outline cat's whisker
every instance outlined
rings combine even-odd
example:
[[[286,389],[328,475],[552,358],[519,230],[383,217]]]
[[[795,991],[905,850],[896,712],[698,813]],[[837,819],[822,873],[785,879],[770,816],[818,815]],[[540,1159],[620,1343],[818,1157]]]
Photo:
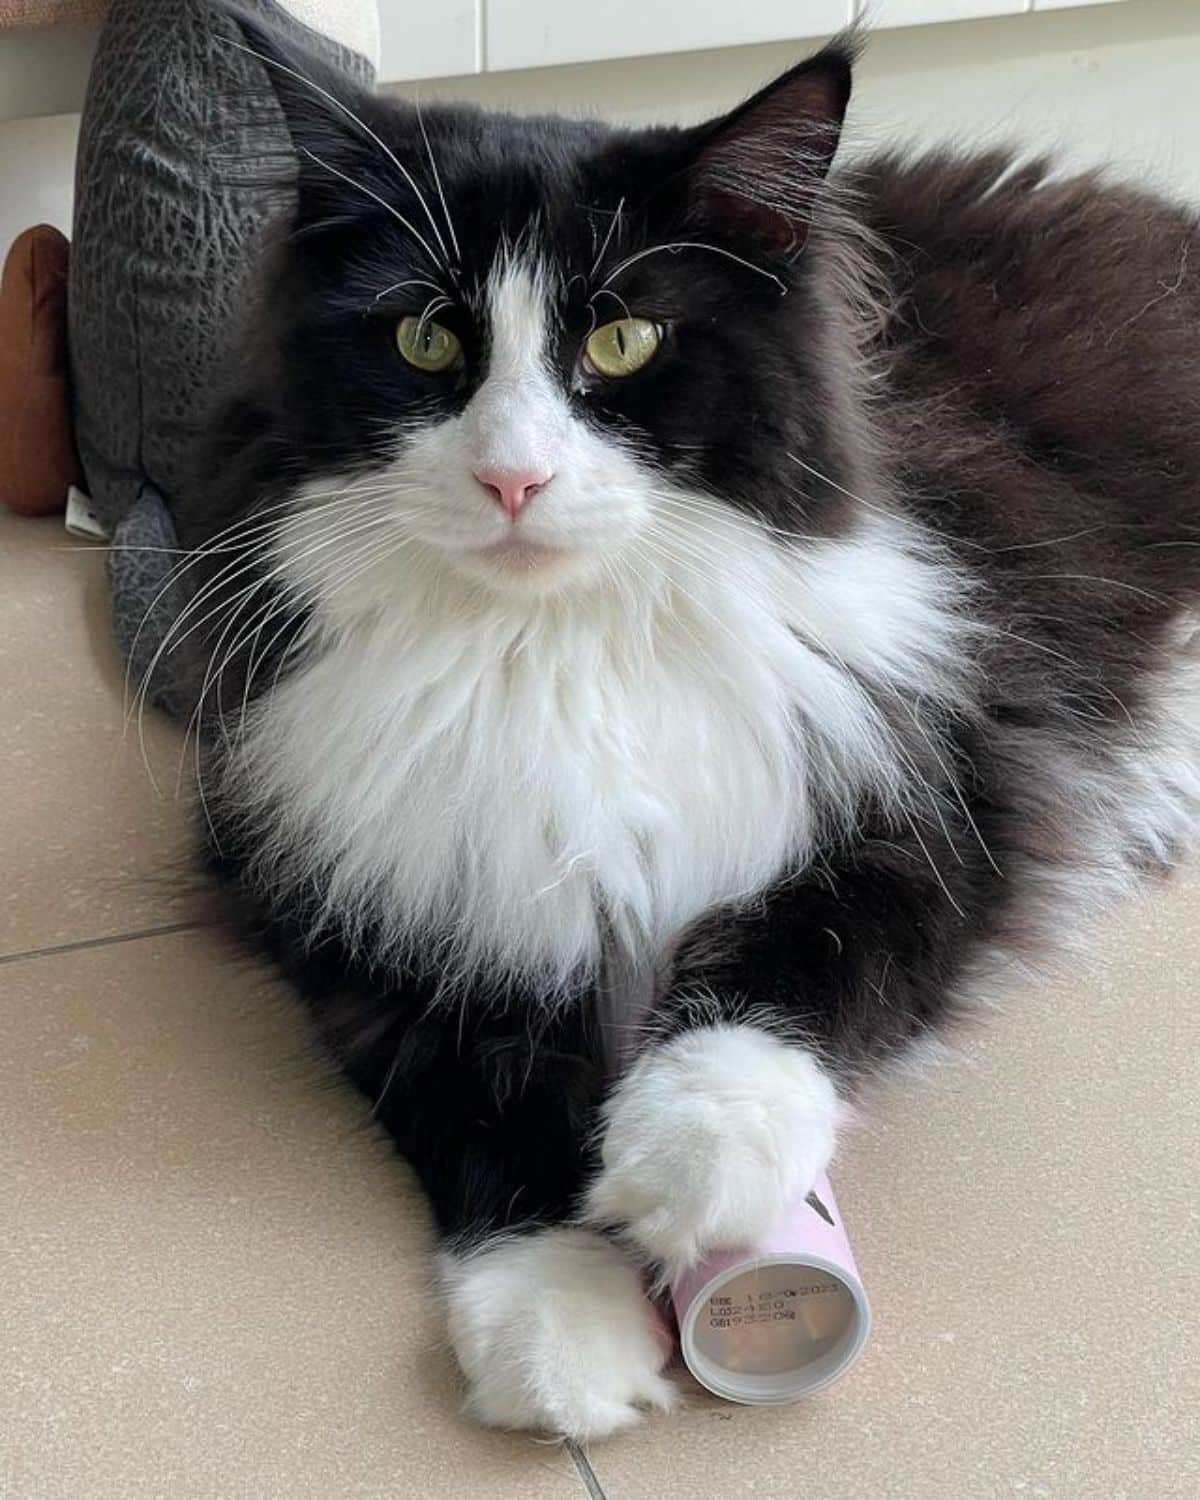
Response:
[[[927,864],[950,906],[963,921],[967,921],[967,914],[954,896],[941,870],[933,858],[908,809],[902,804],[897,805],[921,850]]]
[[[279,686],[280,676],[292,653],[306,644],[303,630],[298,630],[296,638],[285,648],[276,667],[267,701],[273,701]],[[369,566],[376,566],[402,550],[416,538],[404,538],[370,559]],[[288,620],[272,639],[263,656],[268,656],[276,641],[294,623]],[[355,575],[341,581],[325,596],[326,600],[334,595],[346,584],[353,581]],[[241,739],[244,746],[248,718],[244,701],[241,728]]]
[[[412,286],[422,287],[432,290],[435,294],[444,295],[444,288],[437,283],[421,278],[413,278],[405,279],[391,284],[375,295],[373,301],[377,303],[388,296]]]
[[[48,549],[55,552],[75,554],[81,553],[96,554],[132,554],[145,553],[189,557],[194,555],[192,549],[144,544],[118,543],[104,543],[98,541],[58,546]]]
[[[699,250],[723,257],[739,264],[755,274],[775,283],[782,295],[786,295],[788,289],[786,284],[779,276],[726,249],[699,241],[679,241],[650,247],[635,253],[619,263],[602,282],[602,288],[636,264],[650,256],[663,253],[675,254],[689,250]]]
[[[279,566],[244,590],[212,649],[193,713],[184,740],[184,747],[194,729],[197,742],[201,739],[204,709],[210,690],[218,693],[228,666],[252,634],[261,613],[271,618],[279,599],[267,598],[263,610],[253,616],[248,626],[243,625],[242,634],[229,648],[223,650],[225,641],[256,595],[275,580],[283,568],[345,543],[354,541],[377,528],[379,524],[390,522],[391,518],[376,516],[305,549],[299,556],[285,559]],[[218,704],[219,730],[225,736],[224,719]],[[292,607],[297,607],[285,588],[284,597]],[[298,607],[303,607],[303,595],[307,586],[300,587],[301,602]]]
[[[595,299],[606,295],[616,301],[626,319],[632,319],[633,316],[626,301],[618,293],[607,287],[602,286],[597,289],[588,305],[594,305]]]
[[[138,725],[139,741],[144,744],[144,710],[148,688],[160,660],[176,651],[187,639],[223,610],[232,610],[226,629],[237,620],[245,607],[258,591],[269,586],[284,565],[280,565],[230,597],[220,597],[238,578],[260,566],[264,559],[264,548],[256,547],[250,554],[223,568],[207,583],[173,622],[161,641],[144,675],[138,701]],[[326,538],[300,556],[305,557],[350,535],[370,524],[378,523],[381,517],[369,515],[358,519],[354,526],[343,529],[332,538]],[[181,628],[197,610],[204,605],[209,606],[201,618],[193,620],[181,634]],[[202,705],[208,686],[207,673],[198,699]]]
[[[686,516],[688,528],[707,528],[713,536],[720,537],[721,533],[716,528],[719,524],[719,513],[716,508],[716,502],[702,503],[674,491],[657,489],[652,493],[656,503],[677,511]],[[753,517],[750,524],[767,536],[791,542],[818,544],[827,542],[830,538],[800,532],[780,527],[758,517]]]
[[[890,521],[894,521],[896,517],[895,511],[868,500],[860,494],[853,492],[792,452],[787,452],[785,456],[802,470],[835,491],[852,500],[866,509]]]
[[[988,626],[989,632],[1023,645],[1060,661],[1074,671],[1080,680],[1087,683],[1119,708],[1136,735],[1138,727],[1129,708],[1117,694],[1102,683],[1097,673],[1086,668],[1075,659],[1056,649],[1016,632],[996,625]]]
[[[294,496],[289,496],[270,505],[256,507],[253,511],[213,534],[204,544],[192,549],[181,549],[184,560],[169,571],[151,602],[144,610],[127,653],[127,664],[125,674],[125,720],[128,728],[130,678],[143,632],[148,622],[171,589],[179,585],[188,571],[205,558],[225,552],[242,552],[249,538],[261,535],[273,529],[277,522],[262,519],[283,513],[294,505]],[[313,498],[332,495],[358,494],[362,491],[353,485],[334,490],[316,493]],[[314,513],[322,507],[311,507]]]
[[[677,577],[671,576],[669,580],[682,596],[696,609],[701,613],[740,650],[741,644],[728,622],[721,620],[708,605],[704,604],[696,595],[687,589]],[[647,545],[652,545],[646,532],[642,533],[642,542]],[[679,558],[677,553],[673,559],[678,564]],[[659,533],[659,542],[663,541],[663,534]],[[667,551],[666,556],[671,557],[671,553]]]
[[[414,105],[431,172],[453,249],[455,262],[460,266],[462,261],[461,250],[454,224],[449,209],[441,177],[425,124],[419,101],[414,100]]]
[[[1147,599],[1154,603],[1177,608],[1183,605],[1182,600],[1169,597],[1124,580],[1086,574],[1065,573],[1027,575],[1031,581],[1066,581],[1094,583],[1121,589]]]
[[[271,557],[275,559],[274,566],[231,599],[222,600],[200,620],[194,621],[184,635],[176,638],[170,648],[173,652],[193,633],[223,608],[227,608],[237,600],[243,600],[262,587],[271,584],[291,570],[319,555],[365,533],[395,524],[395,518],[389,513],[368,513],[330,535],[310,541],[298,553],[291,544],[295,538],[281,539],[268,553],[259,552],[247,562],[247,568],[252,568]],[[227,586],[240,574],[236,573],[224,581]]]
[[[281,654],[281,660],[276,669],[276,676],[292,651],[299,644],[302,634],[302,613],[309,603],[302,598],[287,598],[287,609],[281,604],[277,614],[265,620],[259,627],[247,666],[238,722],[239,747],[244,748],[249,723],[252,691],[259,669],[271,656],[281,639],[290,631],[296,631],[295,637]],[[257,646],[257,639],[271,619],[283,615],[283,623],[277,628],[260,652]]]
[[[625,196],[621,196],[616,209],[611,216],[608,229],[596,254],[588,276],[588,281],[593,281],[603,260],[615,233],[619,233],[622,214],[626,200]]]
[[[289,585],[254,633],[254,641],[251,645],[239,717],[243,740],[250,695],[259,664],[269,657],[275,645],[284,633],[298,622],[301,613],[319,603],[328,601],[358,576],[358,572],[341,576],[331,590],[323,590],[315,583]],[[286,615],[285,622],[256,657],[257,641],[266,625],[280,614]],[[372,546],[368,536],[369,563],[381,561],[380,553],[390,556],[393,549],[382,549]],[[232,646],[228,654],[229,659],[233,659],[244,643],[244,639]],[[401,540],[402,547],[414,539],[404,536]],[[339,567],[346,560],[338,559]],[[355,548],[358,554],[365,549]]]
[[[189,612],[202,601],[216,596],[221,585],[222,575],[232,568],[244,569],[253,565],[240,556],[233,562],[225,565],[212,581],[206,582],[177,615],[173,617],[143,673],[131,701],[127,701],[124,734],[132,720],[136,722],[139,749],[151,783],[157,794],[161,795],[149,761],[145,740],[144,714],[149,692],[160,662]],[[130,650],[126,678],[126,692],[128,697],[129,674],[136,659],[136,646],[142,631],[160,602],[169,591],[171,585],[169,581],[161,589],[144,614],[134,638],[134,649]]]
[[[308,492],[307,500],[324,500],[323,504],[298,506],[294,495],[268,506],[258,507],[247,516],[216,533],[204,544],[193,549],[183,549],[189,560],[169,572],[158,595],[148,608],[142,621],[153,611],[162,593],[180,581],[191,566],[205,558],[228,553],[243,556],[252,540],[268,536],[279,528],[282,514],[293,511],[293,524],[307,524],[341,508],[345,498],[372,499],[389,496],[396,488],[390,483],[373,482],[369,485],[351,484],[327,491]],[[139,638],[135,634],[134,647]]]
[[[999,547],[987,549],[991,555],[998,556],[1023,551],[1030,551],[1070,543],[1110,528],[1115,523],[1101,522],[1062,535],[1023,543],[1014,543]]]
[[[945,762],[935,743],[920,720],[918,706],[910,702],[899,693],[893,693],[895,700],[902,706],[942,772],[946,785],[950,787],[970,830],[991,867],[998,877],[1004,879],[1004,873],[994,858],[970,809],[961,788],[959,779]]]
[[[436,220],[415,178],[378,134],[362,120],[359,115],[324,87],[278,60],[260,52],[246,44],[229,40],[227,44],[256,58],[266,66],[291,77],[337,110],[374,143],[407,183],[424,212],[441,250],[441,259],[435,256],[422,236],[409,224],[410,230],[424,247],[432,260],[453,277],[446,245]],[[396,217],[407,223],[397,212]],[[360,184],[350,184],[363,190]]]
[[[428,321],[439,311],[446,307],[453,305],[451,299],[442,294],[433,298],[427,303],[418,320],[418,337],[422,333]]]
[[[329,173],[343,181],[360,193],[373,200],[406,229],[418,243],[435,266],[449,274],[449,269],[409,219],[379,194],[366,185],[357,181],[319,156],[306,146],[300,146],[300,152]]]

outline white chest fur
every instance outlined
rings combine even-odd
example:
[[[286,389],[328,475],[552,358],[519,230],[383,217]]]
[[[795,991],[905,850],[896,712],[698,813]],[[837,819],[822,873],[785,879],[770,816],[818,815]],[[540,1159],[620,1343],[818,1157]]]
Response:
[[[939,613],[924,587],[876,600],[877,619],[838,620],[851,575],[867,573],[878,546],[860,539],[798,557],[746,533],[715,567],[682,581],[665,571],[630,584],[523,603],[447,587],[445,577],[393,562],[386,607],[360,608],[363,598],[381,599],[381,580],[366,580],[367,593],[317,617],[311,659],[252,711],[225,790],[253,812],[266,836],[262,875],[286,881],[312,875],[342,923],[374,925],[397,945],[446,940],[448,964],[486,964],[558,977],[597,959],[606,929],[633,946],[656,949],[712,904],[754,893],[808,849],[817,805],[851,801],[865,782],[885,786],[898,774],[880,719],[846,663],[903,651],[898,625],[912,637]],[[893,584],[920,566],[889,547],[885,555]]]
[[[548,603],[521,617],[500,606],[438,615],[419,606],[378,616],[324,640],[312,663],[281,686],[252,722],[240,764],[254,795],[282,812],[281,846],[305,852],[319,864],[332,907],[383,921],[405,936],[452,933],[461,958],[565,971],[598,955],[602,925],[611,924],[628,942],[659,944],[713,902],[752,891],[769,880],[806,833],[804,785],[784,677],[799,644],[777,625],[750,644],[734,618],[710,617],[667,591],[658,607],[615,595],[585,610]]]

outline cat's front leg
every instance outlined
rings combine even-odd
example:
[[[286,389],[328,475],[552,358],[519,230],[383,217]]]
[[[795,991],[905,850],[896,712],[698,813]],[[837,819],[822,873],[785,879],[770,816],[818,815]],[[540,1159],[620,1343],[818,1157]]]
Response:
[[[463,996],[466,1013],[436,1008],[415,986],[413,992],[358,1001],[368,1025],[346,1024],[344,994],[326,1029],[367,1038],[352,1047],[331,1037],[346,1069],[423,1182],[442,1236],[437,1265],[451,1344],[466,1380],[467,1412],[486,1425],[529,1429],[586,1441],[637,1423],[646,1408],[671,1406],[675,1390],[662,1372],[671,1352],[671,1340],[644,1291],[642,1265],[611,1237],[576,1222],[576,1209],[588,1173],[602,1070],[589,1031],[587,996],[551,1011],[531,995],[500,1008],[482,996]],[[395,1017],[389,1026],[377,1022],[385,1008]]]
[[[644,1257],[673,1278],[710,1250],[752,1243],[770,1231],[830,1163],[850,1084],[864,1069],[902,1052],[952,1009],[955,977],[972,953],[986,880],[966,857],[953,871],[935,871],[893,835],[886,842],[864,839],[813,875],[783,882],[751,908],[714,913],[685,939],[648,1043],[605,1104],[600,1168],[588,1191],[588,1220],[613,1228]]]

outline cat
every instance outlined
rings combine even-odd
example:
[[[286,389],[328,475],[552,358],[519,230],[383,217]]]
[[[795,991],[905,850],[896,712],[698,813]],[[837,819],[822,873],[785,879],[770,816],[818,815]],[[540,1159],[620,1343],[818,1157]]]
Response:
[[[1003,982],[1148,872],[1176,864],[1195,833],[1200,795],[1192,609],[1200,586],[1200,365],[1197,218],[1146,193],[999,153],[883,156],[834,167],[859,40],[839,37],[730,112],[699,127],[634,129],[368,96],[248,15],[247,46],[266,61],[300,160],[295,208],[250,321],[237,386],[212,422],[205,503],[179,518],[194,590],[173,631],[191,649],[208,858],[251,939],[291,977],[324,1043],[422,1182],[439,1232],[438,1274],[469,1411],[483,1423],[598,1439],[672,1403],[671,1343],[647,1290],[713,1250],[764,1234],[831,1162],[839,1129],[865,1078],[920,1058]]]

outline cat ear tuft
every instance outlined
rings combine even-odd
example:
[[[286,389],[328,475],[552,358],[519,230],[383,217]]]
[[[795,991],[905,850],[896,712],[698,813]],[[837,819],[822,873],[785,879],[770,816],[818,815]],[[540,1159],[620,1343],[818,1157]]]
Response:
[[[853,65],[859,41],[851,32],[836,39],[812,57],[798,64],[735,110],[707,127],[692,169],[693,204],[702,217],[782,251],[800,246],[806,237],[817,198],[836,151],[851,90]]]

